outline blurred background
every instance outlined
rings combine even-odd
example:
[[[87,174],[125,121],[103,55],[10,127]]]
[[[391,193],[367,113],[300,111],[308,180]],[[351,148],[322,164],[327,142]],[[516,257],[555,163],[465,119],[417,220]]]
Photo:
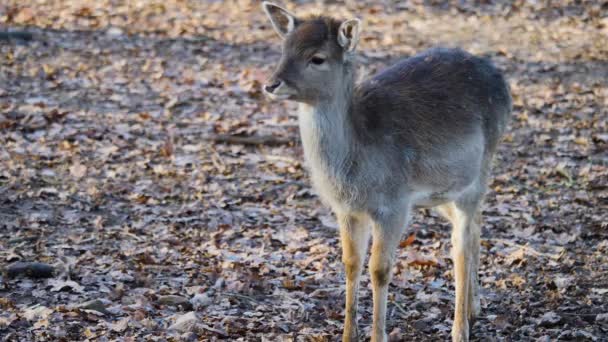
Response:
[[[334,219],[312,192],[302,158],[294,103],[273,103],[262,97],[261,86],[280,58],[280,41],[256,1],[117,1],[1,0],[0,5],[0,262],[0,335],[7,340],[99,340],[119,338],[152,340],[335,341],[341,332],[344,278]],[[341,18],[361,17],[364,24],[358,56],[362,76],[369,75],[395,61],[434,46],[453,46],[491,58],[506,74],[514,97],[514,116],[499,153],[484,215],[481,274],[483,315],[473,327],[474,340],[605,340],[608,335],[608,226],[608,2],[604,1],[311,1],[277,2],[300,16],[320,13]],[[448,225],[432,212],[420,212],[404,237],[392,284],[387,327],[393,341],[446,340],[450,332],[453,297]],[[366,334],[371,323],[371,295],[365,275],[361,296],[361,329]]]

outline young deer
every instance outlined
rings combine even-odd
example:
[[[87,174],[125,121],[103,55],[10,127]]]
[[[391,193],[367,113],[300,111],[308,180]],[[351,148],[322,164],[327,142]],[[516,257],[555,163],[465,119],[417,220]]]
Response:
[[[358,19],[343,21],[321,16],[302,19],[272,3],[264,2],[263,7],[273,26],[283,40],[281,62],[264,88],[271,98],[292,100],[299,103],[299,123],[305,156],[312,175],[313,185],[323,201],[330,205],[338,218],[346,278],[346,301],[343,341],[358,340],[357,317],[358,287],[370,235],[373,239],[369,263],[373,292],[373,316],[372,341],[386,341],[385,322],[388,290],[395,251],[413,209],[434,207],[452,223],[452,251],[456,294],[452,341],[468,341],[470,324],[480,309],[477,278],[480,242],[480,205],[486,189],[492,159],[511,112],[511,99],[508,87],[502,75],[490,62],[456,49],[434,49],[401,61],[357,85],[354,51],[358,41],[361,25]]]

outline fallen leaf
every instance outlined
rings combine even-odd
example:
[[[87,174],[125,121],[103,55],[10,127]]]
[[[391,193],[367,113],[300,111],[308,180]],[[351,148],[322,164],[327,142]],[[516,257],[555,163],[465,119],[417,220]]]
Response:
[[[408,265],[413,266],[425,266],[434,267],[438,265],[437,261],[434,257],[422,255],[412,250],[408,251],[407,260]]]
[[[113,323],[111,329],[116,332],[121,333],[125,331],[128,327],[128,325],[130,321],[130,317],[125,317],[116,322]]]
[[[87,171],[87,167],[84,165],[77,162],[70,167],[70,174],[76,178],[79,179],[85,176]]]
[[[526,253],[524,248],[518,248],[507,256],[505,260],[508,265],[512,265],[518,263],[518,264],[524,261]]]
[[[90,310],[98,312],[103,315],[106,315],[110,313],[106,308],[106,307],[101,300],[97,299],[93,300],[91,300],[80,304],[76,307],[83,310]]]
[[[50,279],[48,283],[51,287],[51,291],[56,292],[62,291],[71,290],[72,292],[81,293],[84,291],[83,287],[79,285],[79,284],[72,280],[71,280]]]
[[[545,327],[548,327],[553,326],[561,322],[561,317],[556,313],[552,311],[550,311],[543,314],[543,315],[538,321],[538,325]]]
[[[157,303],[161,305],[176,306],[180,306],[184,308],[185,309],[192,309],[192,305],[187,298],[183,297],[184,296],[172,295],[167,295],[165,296],[161,296],[157,299]]]
[[[53,310],[44,306],[37,304],[33,306],[25,309],[23,313],[23,315],[27,320],[32,321],[37,321],[41,319],[46,319],[52,312],[53,314]]]
[[[410,245],[414,242],[416,238],[416,234],[415,233],[411,233],[406,240],[401,241],[400,245],[398,245],[402,248],[404,248]]]
[[[201,294],[199,293],[190,299],[190,302],[195,310],[199,310],[204,308],[212,304],[214,300],[205,293]]]
[[[25,24],[29,22],[33,19],[35,15],[33,10],[31,9],[33,8],[25,7],[20,10],[14,18],[15,23],[21,24]]]
[[[188,312],[188,313],[178,316],[174,324],[169,327],[169,330],[173,330],[178,331],[183,333],[185,332],[192,331],[197,321],[197,318],[195,312]]]

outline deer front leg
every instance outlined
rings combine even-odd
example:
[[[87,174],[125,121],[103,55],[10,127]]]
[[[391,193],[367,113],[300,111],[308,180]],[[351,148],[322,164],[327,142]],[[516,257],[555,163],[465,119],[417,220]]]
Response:
[[[373,311],[372,342],[384,342],[387,340],[386,329],[386,312],[387,306],[388,288],[391,278],[394,255],[405,227],[409,212],[404,214],[402,210],[396,210],[395,212],[387,213],[374,217],[372,251],[369,266],[371,277],[373,296]]]
[[[358,341],[357,313],[358,299],[358,291],[364,258],[367,250],[367,244],[369,240],[370,231],[369,226],[369,221],[366,217],[342,214],[337,214],[340,231],[342,250],[342,260],[345,266],[346,282],[345,319],[342,342],[353,342]]]

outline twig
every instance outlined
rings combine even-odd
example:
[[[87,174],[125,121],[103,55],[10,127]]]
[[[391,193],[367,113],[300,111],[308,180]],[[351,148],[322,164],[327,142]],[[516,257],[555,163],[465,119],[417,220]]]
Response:
[[[227,296],[230,296],[248,300],[253,302],[257,304],[259,304],[261,303],[257,300],[251,297],[237,293],[227,292],[222,293]]]
[[[268,189],[263,192],[263,195],[268,195],[274,193],[287,187],[293,185],[295,185],[301,188],[307,188],[309,185],[303,182],[297,181],[289,181],[279,184],[278,184]]]
[[[229,335],[225,332],[221,330],[213,328],[207,325],[202,323],[198,323],[197,326],[198,327],[203,329],[206,330],[217,333],[218,334],[225,337]]]
[[[552,254],[540,252],[529,246],[528,244],[524,245],[504,239],[496,238],[489,238],[491,239],[486,239],[489,241],[503,243],[503,244],[520,248],[532,255],[536,256],[547,257],[555,260],[559,260],[563,254],[563,250],[558,254]]]
[[[559,312],[559,315],[569,316],[582,317],[595,317],[599,314],[591,314],[593,313],[588,314],[580,313],[569,313]]]
[[[214,165],[219,172],[222,173],[226,170],[226,168],[225,164],[222,160],[220,155],[216,152],[218,151],[213,151],[212,155],[211,156],[211,160]]]
[[[6,41],[14,39],[15,40],[27,41],[31,41],[33,38],[33,34],[29,32],[23,31],[0,31],[0,41],[6,40]]]
[[[407,311],[399,304],[395,301],[390,302],[397,307],[398,310],[407,317],[408,315]]]
[[[324,255],[320,254],[306,260],[301,264],[301,268],[303,269],[307,268],[310,264],[319,260],[325,259],[327,257]]]
[[[142,241],[142,238],[130,232],[126,231],[123,231],[119,234],[125,235],[134,239],[137,241]]]
[[[299,161],[295,159],[290,157],[274,155],[264,154],[264,157],[269,161],[280,161],[289,163],[294,164],[299,163]]]
[[[293,303],[299,306],[299,312],[301,312],[303,316],[307,316],[306,315],[307,310],[302,302],[295,298],[293,298],[285,294],[269,294],[271,295],[266,295],[266,297],[275,297],[280,298],[290,303]]]
[[[334,287],[330,288],[322,288],[316,289],[307,296],[312,297],[317,297],[319,294],[324,293],[336,292],[337,291],[343,290],[343,287]]]
[[[202,137],[205,140],[212,141],[218,143],[236,144],[251,145],[286,145],[295,141],[289,138],[283,138],[275,136],[270,135],[260,136],[239,136],[224,134],[213,134]]]

